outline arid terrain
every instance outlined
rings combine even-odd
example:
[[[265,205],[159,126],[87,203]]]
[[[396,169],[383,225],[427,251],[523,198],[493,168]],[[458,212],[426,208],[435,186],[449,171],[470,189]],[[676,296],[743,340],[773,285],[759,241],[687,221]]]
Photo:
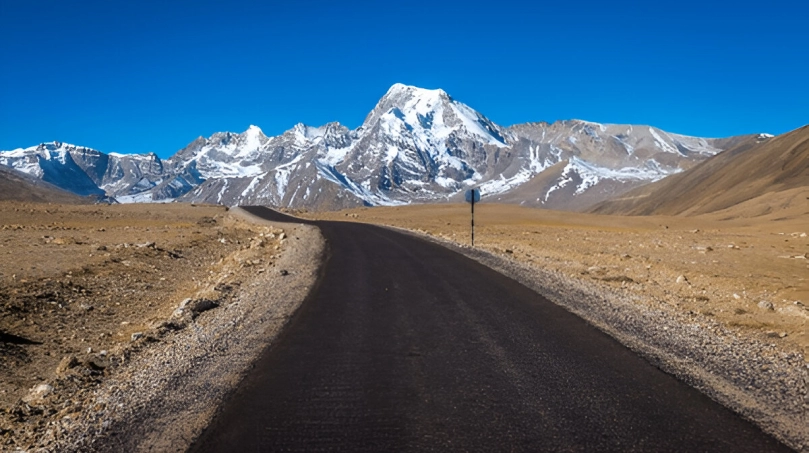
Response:
[[[154,205],[62,205],[5,201],[0,208],[0,324],[0,451],[143,451],[189,445],[267,341],[271,341],[314,284],[322,247],[312,227],[259,223],[237,210],[186,204]],[[661,321],[660,342],[677,342],[691,331],[716,359],[714,372],[731,386],[678,374],[677,369],[659,365],[749,418],[794,447],[805,439],[806,358],[809,354],[809,260],[809,236],[804,188],[779,193],[776,206],[765,196],[722,211],[693,217],[671,216],[630,217],[571,213],[485,203],[476,205],[476,247],[509,262],[549,272],[623,297],[629,304],[614,313]],[[403,228],[469,249],[469,205],[441,204],[384,208],[364,208],[330,213],[290,212],[310,218],[372,223]],[[738,347],[735,337],[754,339]],[[511,267],[491,266],[509,275]],[[684,318],[665,318],[665,313],[681,314]],[[699,344],[682,349],[689,355]],[[742,386],[748,393],[733,394]]]
[[[292,282],[296,269],[275,267],[286,251],[290,232],[271,225],[252,223],[223,207],[184,205],[55,205],[6,201],[0,204],[0,397],[0,451],[13,451],[37,446],[51,449],[67,436],[72,425],[80,432],[92,431],[86,424],[103,419],[107,430],[116,417],[98,396],[106,381],[127,381],[137,374],[121,375],[127,364],[144,355],[167,373],[173,366],[157,362],[171,355],[154,353],[160,346],[178,342],[171,338],[191,324],[195,334],[215,324],[214,314],[227,308],[232,317],[221,330],[241,328],[262,317],[256,313],[249,321],[239,322],[239,309],[231,310],[242,294],[252,291],[256,283]],[[277,321],[259,326],[256,331],[277,331],[302,297],[273,305],[272,290],[264,289],[266,308],[277,311]],[[199,338],[178,348],[189,357],[172,358],[182,370],[205,354],[192,355]],[[228,370],[238,376],[247,359],[229,358]],[[151,392],[160,380],[171,381],[157,372],[148,376]],[[246,346],[248,328],[239,331]],[[233,384],[235,380],[219,375],[220,380]],[[138,395],[123,395],[123,403]],[[142,381],[134,380],[131,391]],[[118,393],[127,385],[118,383]]]
[[[583,214],[522,208],[514,206],[481,203],[476,205],[475,246],[518,261],[638,295],[650,304],[663,302],[684,312],[698,313],[727,326],[753,332],[787,349],[799,348],[809,358],[809,259],[809,214],[805,203],[796,203],[766,216],[746,217],[737,213],[753,208],[742,205],[736,213],[721,212],[702,217],[632,217]],[[359,221],[399,227],[465,244],[470,242],[470,205],[423,205],[417,206],[358,209],[333,213],[303,214],[321,219]]]

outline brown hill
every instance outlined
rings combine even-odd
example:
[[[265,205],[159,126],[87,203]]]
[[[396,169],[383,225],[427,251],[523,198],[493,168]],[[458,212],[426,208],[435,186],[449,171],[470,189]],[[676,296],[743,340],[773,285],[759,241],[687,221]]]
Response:
[[[47,202],[65,204],[76,204],[89,203],[94,201],[88,198],[84,198],[62,190],[55,186],[36,178],[14,169],[0,165],[0,201]]]
[[[713,157],[689,170],[628,192],[620,197],[596,205],[590,212],[602,214],[643,215],[694,215],[733,210],[743,205],[744,213],[724,212],[725,217],[763,215],[770,214],[774,208],[787,202],[791,207],[795,205],[795,194],[809,187],[809,125],[771,139],[751,139]]]

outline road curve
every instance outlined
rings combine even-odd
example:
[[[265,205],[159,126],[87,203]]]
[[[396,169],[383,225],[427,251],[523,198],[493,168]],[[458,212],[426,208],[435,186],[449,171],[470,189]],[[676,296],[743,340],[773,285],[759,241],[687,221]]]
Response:
[[[660,371],[605,334],[517,282],[459,254],[416,237],[365,224],[316,221],[328,243],[328,255],[320,282],[275,343],[263,353],[252,371],[190,450],[196,452],[269,451],[605,451],[752,452],[791,451],[761,430],[695,390]],[[271,220],[301,222],[265,208],[247,208],[251,212]]]

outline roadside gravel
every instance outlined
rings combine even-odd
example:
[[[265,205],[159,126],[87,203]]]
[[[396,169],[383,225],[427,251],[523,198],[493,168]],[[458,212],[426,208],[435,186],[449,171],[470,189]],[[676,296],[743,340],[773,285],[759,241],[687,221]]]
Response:
[[[185,451],[209,422],[222,400],[236,387],[255,359],[274,339],[305,298],[316,281],[324,242],[317,228],[303,225],[274,224],[256,218],[237,208],[230,213],[253,222],[283,228],[285,232],[281,237],[281,253],[273,268],[253,274],[253,278],[242,282],[227,298],[218,301],[186,300],[168,319],[157,324],[120,357],[110,359],[106,378],[77,404],[85,410],[51,423],[46,433],[28,451],[93,452]]]
[[[516,280],[581,317],[619,341],[662,370],[677,377],[722,404],[740,414],[797,451],[809,452],[809,363],[798,348],[791,351],[773,342],[766,342],[742,330],[725,326],[699,313],[677,311],[661,299],[638,303],[638,298],[647,296],[548,270],[478,248],[470,248],[442,238],[395,228],[434,241],[475,260]]]

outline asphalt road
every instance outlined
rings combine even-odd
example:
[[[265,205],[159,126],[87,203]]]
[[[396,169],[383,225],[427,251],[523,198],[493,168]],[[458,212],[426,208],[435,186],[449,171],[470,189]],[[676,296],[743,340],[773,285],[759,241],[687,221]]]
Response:
[[[654,367],[606,335],[517,282],[456,253],[421,239],[370,225],[318,221],[330,251],[319,284],[272,347],[266,350],[234,396],[221,408],[214,421],[190,451],[198,452],[275,451],[605,451],[750,452],[791,451],[773,438],[700,393]],[[264,208],[248,209],[270,220],[282,220],[286,217]]]

